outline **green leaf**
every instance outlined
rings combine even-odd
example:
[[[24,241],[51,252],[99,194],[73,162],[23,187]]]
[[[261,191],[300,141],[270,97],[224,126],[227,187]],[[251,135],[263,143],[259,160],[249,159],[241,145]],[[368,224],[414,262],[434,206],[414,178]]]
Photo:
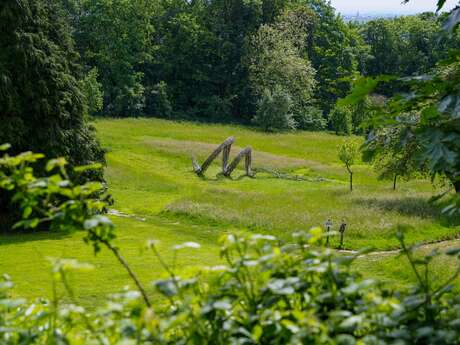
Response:
[[[11,148],[11,145],[9,144],[2,144],[4,145],[0,145],[0,151],[6,151]]]

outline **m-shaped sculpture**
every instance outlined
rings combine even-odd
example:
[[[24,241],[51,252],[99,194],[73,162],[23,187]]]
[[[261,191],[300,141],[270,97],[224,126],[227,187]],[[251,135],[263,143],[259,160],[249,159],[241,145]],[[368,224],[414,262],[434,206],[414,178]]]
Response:
[[[229,137],[206,159],[204,163],[200,166],[196,159],[193,156],[192,161],[193,169],[198,176],[204,176],[204,174],[214,160],[218,157],[221,152],[223,153],[222,162],[222,174],[227,177],[230,177],[231,174],[236,168],[242,159],[245,158],[245,168],[247,176],[254,176],[251,168],[252,164],[252,148],[248,147],[244,148],[235,158],[230,164],[228,164],[232,145],[235,141],[235,137]]]

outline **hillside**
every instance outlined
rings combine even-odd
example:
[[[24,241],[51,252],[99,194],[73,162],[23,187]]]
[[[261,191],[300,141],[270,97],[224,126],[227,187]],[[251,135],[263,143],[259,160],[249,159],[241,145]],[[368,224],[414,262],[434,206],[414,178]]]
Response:
[[[330,216],[336,225],[344,218],[348,225],[345,237],[345,248],[353,250],[369,247],[384,251],[398,248],[398,242],[393,234],[399,225],[405,226],[408,242],[428,242],[455,238],[460,231],[460,227],[448,223],[440,214],[440,210],[427,201],[437,192],[428,181],[401,182],[397,191],[392,191],[392,182],[378,181],[371,167],[361,164],[356,167],[355,192],[348,192],[346,172],[337,159],[337,146],[346,138],[325,133],[303,132],[271,135],[236,126],[210,125],[174,122],[152,119],[133,119],[119,120],[105,119],[96,122],[99,138],[108,152],[108,165],[106,173],[109,188],[115,199],[112,216],[119,229],[119,247],[146,284],[162,274],[154,257],[141,249],[148,238],[159,240],[159,248],[168,260],[173,260],[170,247],[189,240],[202,244],[201,250],[186,250],[176,261],[181,269],[188,270],[197,265],[219,264],[218,239],[223,233],[233,232],[274,234],[288,240],[293,232],[324,224]],[[80,233],[64,234],[41,234],[0,236],[0,271],[10,274],[17,285],[15,293],[27,297],[50,296],[51,287],[48,257],[70,257],[94,263],[98,271],[84,273],[75,280],[74,288],[85,305],[92,305],[108,292],[117,291],[128,283],[127,277],[111,256],[105,252],[94,258],[90,249],[82,242]],[[243,147],[251,145],[255,151],[253,159],[255,169],[282,172],[280,179],[267,172],[258,173],[255,178],[242,177],[242,170],[237,171],[232,179],[218,177],[220,161],[216,161],[204,178],[197,177],[192,171],[190,155],[196,155],[201,162],[220,143],[233,134],[236,138],[236,146],[232,150],[233,156]],[[401,283],[413,279],[404,265],[395,265],[396,252],[363,258],[358,267],[363,272]],[[437,269],[440,274],[450,269],[448,263],[442,260]],[[331,246],[339,245],[335,237]]]

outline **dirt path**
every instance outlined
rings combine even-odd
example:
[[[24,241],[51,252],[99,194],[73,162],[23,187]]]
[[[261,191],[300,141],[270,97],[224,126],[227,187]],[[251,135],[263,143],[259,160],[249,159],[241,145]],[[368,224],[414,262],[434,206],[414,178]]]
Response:
[[[460,238],[456,238],[458,239],[453,239],[431,242],[418,245],[416,249],[433,249],[439,247],[451,247],[456,245],[460,247]],[[391,255],[396,255],[400,253],[402,249],[396,249],[392,250],[374,251],[361,255],[360,257],[378,256]],[[352,250],[337,250],[337,252],[347,254],[358,254],[360,251]]]

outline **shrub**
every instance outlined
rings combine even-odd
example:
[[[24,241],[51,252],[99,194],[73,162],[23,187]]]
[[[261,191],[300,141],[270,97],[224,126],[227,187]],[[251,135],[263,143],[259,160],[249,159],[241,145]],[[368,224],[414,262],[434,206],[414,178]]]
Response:
[[[372,104],[370,98],[365,98],[352,107],[352,120],[353,132],[356,134],[362,134],[366,131],[364,127],[365,123],[370,117],[372,113]]]
[[[352,132],[352,114],[350,110],[346,107],[336,106],[333,110],[330,115],[330,121],[332,129],[338,134],[350,135]]]
[[[254,123],[265,131],[272,132],[283,130],[295,129],[296,125],[295,121],[291,112],[292,102],[289,94],[282,90],[281,88],[277,87],[272,93],[269,89],[265,89],[260,100],[258,102],[256,115],[253,120]]]
[[[325,119],[321,110],[312,106],[310,106],[305,108],[303,113],[293,116],[297,124],[297,129],[315,131],[319,131],[324,130],[327,126],[327,120]]]
[[[98,72],[97,68],[92,68],[87,74],[80,82],[80,87],[86,99],[87,113],[92,116],[103,109],[103,95],[102,84],[98,80]]]
[[[159,117],[167,118],[171,118],[173,110],[169,97],[167,85],[163,80],[155,85],[149,92],[149,97],[147,97],[147,103],[146,110],[148,114]]]

